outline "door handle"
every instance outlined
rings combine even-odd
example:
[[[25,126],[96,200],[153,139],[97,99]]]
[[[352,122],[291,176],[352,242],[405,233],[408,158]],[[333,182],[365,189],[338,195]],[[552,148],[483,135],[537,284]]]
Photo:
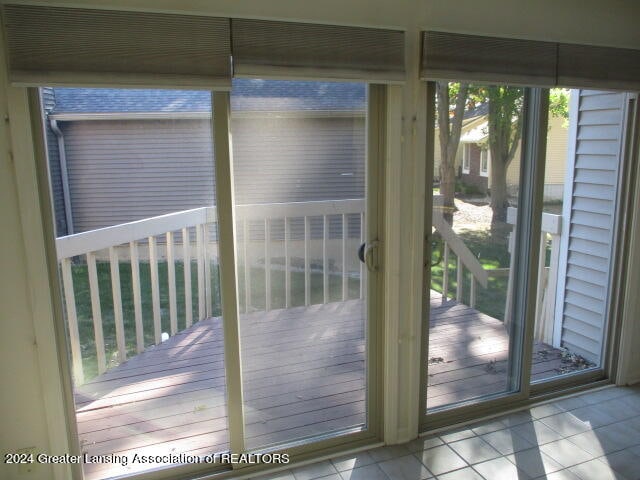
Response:
[[[362,243],[358,249],[358,257],[360,261],[366,265],[369,271],[373,272],[378,270],[378,259],[377,257],[379,242],[377,239],[369,243]]]

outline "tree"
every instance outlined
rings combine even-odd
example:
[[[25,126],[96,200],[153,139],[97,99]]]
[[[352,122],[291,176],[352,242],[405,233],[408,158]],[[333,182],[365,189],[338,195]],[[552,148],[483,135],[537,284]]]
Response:
[[[523,89],[518,87],[500,86],[489,86],[480,90],[488,103],[488,142],[491,155],[491,168],[490,181],[491,207],[493,211],[492,220],[492,227],[501,222],[505,222],[508,203],[507,178],[507,170],[513,159],[521,138],[522,128]]]
[[[455,206],[454,202],[455,186],[455,161],[459,144],[465,108],[468,96],[468,84],[462,83],[451,83],[444,81],[438,81],[436,85],[437,111],[437,119],[440,148],[440,190],[443,200],[444,216],[448,223],[452,223]],[[450,105],[455,105],[452,111]]]

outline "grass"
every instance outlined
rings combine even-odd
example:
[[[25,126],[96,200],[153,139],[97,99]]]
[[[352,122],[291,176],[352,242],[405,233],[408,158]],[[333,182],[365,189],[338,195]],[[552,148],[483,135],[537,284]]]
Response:
[[[72,267],[73,281],[85,380],[90,380],[98,374],[92,310],[87,268],[86,264],[77,264]],[[107,369],[118,364],[110,267],[109,262],[97,262],[97,270]],[[136,354],[136,338],[131,269],[130,263],[119,263],[126,350],[128,358]],[[153,315],[150,266],[148,262],[140,262],[140,273],[142,316],[145,346],[154,345]],[[169,294],[167,262],[158,262],[159,292],[161,311],[161,332],[170,332]],[[251,306],[253,310],[265,310],[265,277],[264,268],[256,267],[251,269]],[[176,261],[175,265],[178,332],[186,327],[184,280],[184,264]],[[284,270],[276,267],[271,269],[271,309],[285,308]],[[293,271],[291,275],[291,306],[305,305],[304,272]],[[211,263],[212,317],[221,315],[220,290],[218,265]],[[315,271],[310,274],[310,304],[323,303],[323,276],[321,272]],[[329,301],[338,301],[342,299],[342,274],[330,273],[329,278]],[[198,320],[197,264],[194,260],[191,265],[192,315],[194,322]],[[359,298],[359,278],[348,277],[348,299]],[[245,300],[244,283],[240,281],[238,294],[241,312],[245,312]],[[237,277],[242,280],[245,274],[240,266]]]
[[[491,237],[490,231],[466,231],[459,234],[465,244],[486,270],[509,267],[510,257],[507,247],[506,239],[501,238],[497,240]],[[504,320],[504,312],[508,283],[508,276],[489,276],[487,288],[477,285],[476,296],[476,309],[497,319]],[[444,266],[442,261],[431,268],[431,288],[439,293],[443,291]],[[457,257],[454,253],[450,252],[448,265],[449,269],[448,286],[450,295],[456,292],[457,284],[456,272],[457,264]],[[463,284],[463,303],[470,304],[471,275],[466,269]],[[433,251],[432,256],[432,264],[440,259],[439,251]]]

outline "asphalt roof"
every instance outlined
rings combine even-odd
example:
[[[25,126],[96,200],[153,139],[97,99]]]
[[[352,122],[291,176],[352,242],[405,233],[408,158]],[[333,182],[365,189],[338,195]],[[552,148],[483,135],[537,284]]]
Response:
[[[366,107],[366,85],[359,83],[320,82],[241,79],[234,79],[231,98],[232,110],[241,111],[305,111],[314,110],[337,111],[364,111]],[[124,113],[157,112],[208,112],[211,107],[211,97],[209,91],[196,91],[140,89],[68,88],[57,88],[53,88],[55,95],[55,107],[51,113]]]

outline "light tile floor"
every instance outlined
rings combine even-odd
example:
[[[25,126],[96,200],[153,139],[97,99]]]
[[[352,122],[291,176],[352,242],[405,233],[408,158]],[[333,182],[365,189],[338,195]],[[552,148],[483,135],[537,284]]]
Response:
[[[415,440],[406,444],[379,448],[255,478],[262,480],[420,480],[426,479],[449,480],[531,480],[535,479],[562,480],[640,480],[640,386],[628,388],[613,387],[585,393],[486,421]]]

